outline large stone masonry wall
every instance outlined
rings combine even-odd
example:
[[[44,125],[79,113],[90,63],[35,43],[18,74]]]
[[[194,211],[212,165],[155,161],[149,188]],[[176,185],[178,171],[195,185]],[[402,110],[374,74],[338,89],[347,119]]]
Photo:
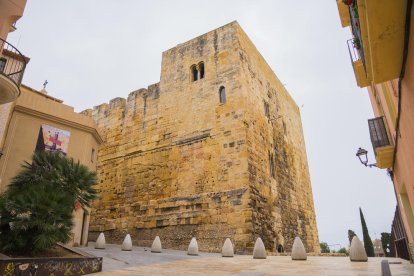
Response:
[[[98,152],[98,188],[101,198],[94,202],[91,216],[89,240],[95,240],[100,231],[104,231],[108,242],[121,242],[126,233],[130,233],[135,244],[149,246],[155,236],[159,235],[165,247],[186,249],[192,236],[197,237],[201,251],[219,251],[225,238],[230,237],[234,241],[236,252],[249,252],[252,248],[256,237],[262,236],[269,251],[281,244],[289,251],[295,235],[301,235],[309,251],[318,251],[319,246],[305,149],[298,108],[269,68],[265,67],[261,57],[235,21],[220,28],[163,52],[160,83],[129,93],[127,99],[117,98],[83,112],[95,118],[105,141]],[[190,67],[204,61],[205,78],[192,82]],[[219,89],[221,85],[226,88],[226,104],[219,103]],[[269,157],[270,151],[273,155],[273,176],[270,175]],[[269,114],[264,113],[265,105],[269,105]]]
[[[316,252],[320,250],[309,171],[299,108],[261,55],[241,28],[237,28],[240,45],[240,58],[242,66],[241,78],[249,108],[245,116],[247,128],[247,143],[249,155],[248,161],[251,196],[251,203],[253,215],[252,220],[257,234],[261,236],[267,248],[276,248],[281,244],[285,250],[290,251],[295,237],[300,236],[308,252]],[[272,172],[269,164],[273,165]]]

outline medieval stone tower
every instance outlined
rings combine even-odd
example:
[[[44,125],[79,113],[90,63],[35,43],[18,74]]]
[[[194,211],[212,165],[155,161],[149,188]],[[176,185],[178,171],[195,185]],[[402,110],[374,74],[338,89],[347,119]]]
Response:
[[[284,87],[236,21],[163,52],[160,82],[130,93],[127,99],[117,98],[82,113],[93,116],[99,127],[105,142],[98,151],[98,171],[100,199],[95,201],[91,213],[89,240],[94,240],[102,230],[109,242],[121,242],[126,233],[130,233],[135,244],[149,246],[156,235],[160,236],[164,247],[186,249],[192,236],[197,237],[201,251],[220,251],[224,240],[228,237],[234,242],[236,252],[247,252],[252,249],[255,239],[260,236],[269,250],[283,249],[289,252],[296,235],[301,237],[308,251],[319,252],[319,245],[312,193],[299,109]]]

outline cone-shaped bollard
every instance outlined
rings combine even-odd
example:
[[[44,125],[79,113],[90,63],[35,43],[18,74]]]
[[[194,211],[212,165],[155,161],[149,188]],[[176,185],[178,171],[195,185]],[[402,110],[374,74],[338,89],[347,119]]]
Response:
[[[234,257],[234,251],[232,243],[229,238],[227,238],[224,243],[224,244],[222,248],[222,257]]]
[[[305,248],[300,238],[298,237],[296,237],[293,244],[292,249],[292,255],[291,253],[292,260],[307,260],[307,256]]]
[[[198,255],[198,245],[197,241],[195,237],[194,236],[191,240],[191,241],[188,248],[188,253],[186,254],[191,255]]]
[[[95,249],[105,249],[105,245],[106,245],[104,233],[101,232],[98,237],[95,244]]]
[[[362,243],[357,236],[354,236],[352,240],[351,245],[349,251],[349,256],[351,261],[361,262],[365,262],[368,261],[368,258],[364,247]]]
[[[151,252],[156,253],[161,253],[162,251],[162,247],[161,242],[159,236],[156,236],[152,244],[151,251]]]
[[[260,237],[256,240],[253,252],[253,258],[256,259],[266,259],[266,250],[263,242],[261,238]]]
[[[131,251],[132,249],[132,242],[130,234],[127,234],[124,239],[123,243],[122,244],[122,248],[120,248],[124,251]]]

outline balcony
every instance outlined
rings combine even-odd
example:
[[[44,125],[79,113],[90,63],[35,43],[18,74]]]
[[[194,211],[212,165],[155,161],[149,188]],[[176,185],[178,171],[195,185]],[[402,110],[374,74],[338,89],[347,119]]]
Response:
[[[350,18],[349,7],[342,1],[344,0],[336,0],[337,4],[338,10],[340,17],[342,27],[346,27],[350,26],[351,23]]]
[[[407,0],[353,0],[349,7],[352,30],[355,39],[358,39],[361,45],[360,50],[360,56],[366,72],[367,79],[374,82],[376,84],[391,80],[399,77],[402,65],[403,58],[404,38],[407,4]]]
[[[351,39],[347,41],[349,53],[353,68],[356,80],[358,86],[362,88],[367,86],[371,83],[370,82],[367,78],[366,72],[363,63],[363,61],[360,56],[358,47],[360,47],[360,45],[355,39]]]
[[[2,49],[0,55],[0,104],[8,103],[15,100],[20,94],[20,89],[19,87],[21,83],[26,65],[29,60],[28,58],[21,54],[19,50],[12,45],[5,41],[0,38],[0,49]]]
[[[371,140],[375,154],[377,163],[377,167],[384,169],[385,168],[391,168],[393,164],[394,152],[394,147],[391,142],[386,128],[384,122],[384,117],[379,117],[368,120],[369,131]]]

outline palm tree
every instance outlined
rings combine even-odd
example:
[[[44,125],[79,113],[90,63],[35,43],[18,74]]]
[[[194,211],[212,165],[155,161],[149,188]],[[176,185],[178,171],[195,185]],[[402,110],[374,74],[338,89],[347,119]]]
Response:
[[[0,251],[13,254],[35,253],[52,247],[58,242],[67,242],[70,238],[70,233],[73,226],[72,221],[72,213],[77,200],[86,213],[93,199],[97,198],[97,193],[94,187],[96,180],[96,174],[80,163],[55,153],[44,151],[37,151],[33,156],[31,163],[26,162],[22,166],[22,170],[11,182],[6,192],[0,196]]]

